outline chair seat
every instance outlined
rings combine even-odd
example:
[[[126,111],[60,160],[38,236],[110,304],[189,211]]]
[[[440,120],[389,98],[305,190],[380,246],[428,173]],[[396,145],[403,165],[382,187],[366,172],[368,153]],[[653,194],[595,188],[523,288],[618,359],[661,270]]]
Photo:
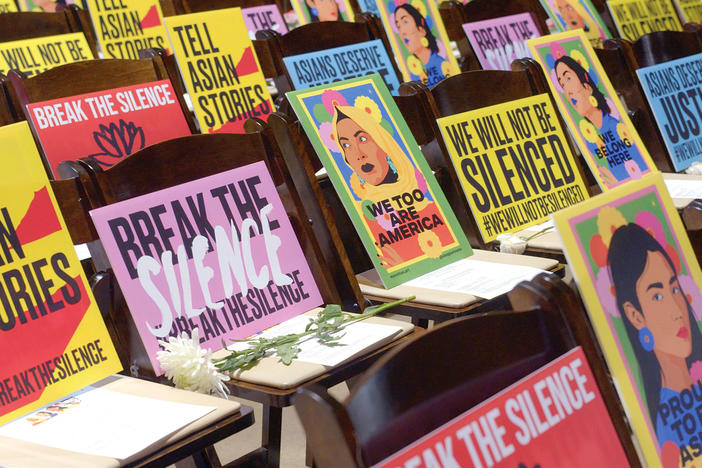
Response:
[[[377,342],[348,359],[338,366],[330,367],[320,364],[295,360],[289,365],[282,364],[277,356],[265,357],[254,368],[243,371],[238,371],[233,375],[234,379],[229,384],[246,383],[260,385],[284,390],[291,389],[328,372],[334,372],[336,368],[388,344],[410,333],[414,327],[411,323],[403,321],[389,319],[381,317],[372,317],[363,321],[369,323],[399,327],[400,331],[390,337]],[[215,358],[227,355],[227,350],[221,350],[214,354]],[[320,309],[315,308],[304,315],[315,316]]]
[[[691,203],[695,198],[702,198],[702,176],[698,175],[690,174],[668,173],[662,173],[664,181],[680,180],[681,181],[699,181],[700,188],[697,192],[697,196],[686,198],[673,198],[673,203],[676,209],[681,210]]]
[[[469,294],[436,290],[409,286],[403,284],[390,289],[384,288],[375,269],[356,275],[364,296],[372,300],[384,302],[414,295],[417,299],[405,305],[415,307],[439,307],[449,309],[455,309],[456,313],[483,301],[483,299]],[[474,249],[473,259],[498,263],[532,267],[547,271],[551,271],[559,266],[558,261],[553,259],[510,254]]]
[[[0,466],[43,467],[64,467],[87,466],[98,468],[128,465],[139,465],[166,457],[190,444],[203,448],[253,424],[253,414],[251,408],[244,406],[237,402],[183,390],[139,379],[118,375],[113,375],[94,384],[93,386],[112,391],[167,401],[216,407],[214,411],[191,423],[165,438],[124,460],[77,453],[0,436]],[[179,459],[165,458],[158,465],[166,465]]]

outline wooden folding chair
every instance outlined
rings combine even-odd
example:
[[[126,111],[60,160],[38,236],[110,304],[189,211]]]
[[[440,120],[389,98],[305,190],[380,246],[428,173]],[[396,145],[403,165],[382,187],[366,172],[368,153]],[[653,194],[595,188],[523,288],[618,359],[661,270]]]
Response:
[[[702,265],[702,199],[695,199],[682,210],[681,216],[694,251],[699,263]]]
[[[179,75],[174,67],[169,67],[168,63],[172,58],[154,52],[149,59],[132,60],[128,59],[110,59],[92,60],[62,65],[31,77],[26,77],[20,72],[11,69],[8,77],[9,93],[14,109],[21,109],[21,119],[30,119],[26,105],[33,103],[73,96],[81,94],[169,79],[173,87],[175,96],[179,103],[191,132],[197,132],[193,116],[189,111],[183,98],[184,92]],[[37,139],[37,145],[46,162],[45,154]]]
[[[92,28],[87,10],[82,10],[72,4],[64,10],[56,13],[38,12],[11,12],[0,15],[0,42],[5,42],[54,35],[78,32],[84,33],[94,57],[97,57],[96,39]]]
[[[283,62],[284,57],[323,50],[377,39],[381,39],[390,59],[394,56],[389,42],[378,17],[374,15],[365,13],[360,13],[355,15],[355,22],[319,22],[307,24],[294,29],[283,35],[271,30],[258,31],[256,35],[258,40],[264,41],[274,64],[275,75],[273,78],[280,95],[293,89],[292,81],[290,75]],[[393,68],[397,76],[401,77],[397,66],[393,60]],[[289,112],[287,105],[281,105],[281,110]]]
[[[302,387],[295,400],[295,406],[306,432],[308,442],[318,467],[365,467],[378,463],[387,457],[580,344],[554,301],[560,300],[545,287],[529,282],[518,285],[514,292],[520,297],[514,311],[498,311],[457,319],[440,325],[387,354],[364,374],[345,401],[340,403],[323,390],[312,386]],[[632,466],[640,466],[631,441],[631,434],[624,422],[623,412],[619,403],[605,399],[609,414]],[[600,389],[611,389],[611,383],[606,377],[596,376]],[[591,367],[596,367],[602,362],[592,362],[588,355]]]
[[[538,0],[473,0],[467,3],[456,0],[442,1],[439,10],[450,41],[456,41],[461,57],[459,61],[462,71],[481,70],[482,68],[462,26],[465,23],[485,20],[522,13],[531,13],[533,17],[540,34],[545,35],[550,32],[546,23],[548,16]]]
[[[318,243],[296,188],[289,176],[285,164],[265,122],[251,120],[247,124],[247,134],[220,134],[198,135],[170,140],[150,146],[132,155],[105,171],[91,161],[81,161],[95,186],[98,198],[90,201],[94,208],[148,193],[262,160],[266,162],[283,201],[325,303],[347,304],[357,299],[342,298],[351,288],[342,289],[343,278],[335,278],[321,251],[329,247]],[[280,458],[282,408],[291,404],[291,398],[298,385],[278,387],[251,383],[236,379],[227,383],[233,395],[257,401],[263,404],[263,434],[262,447],[236,463],[242,464],[263,462],[270,466],[277,466]],[[397,340],[333,368],[320,368],[316,374],[300,377],[327,387],[335,385],[354,376],[366,368],[385,351],[405,339]]]

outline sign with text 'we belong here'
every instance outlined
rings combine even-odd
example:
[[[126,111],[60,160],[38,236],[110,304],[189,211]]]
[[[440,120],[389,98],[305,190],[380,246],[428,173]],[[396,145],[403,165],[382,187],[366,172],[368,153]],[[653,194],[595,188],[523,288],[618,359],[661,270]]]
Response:
[[[121,365],[97,306],[51,188],[27,122],[22,122],[0,127],[0,166],[5,176],[0,179],[0,357],[0,421],[1,425],[121,370]]]
[[[702,71],[702,54],[693,55],[636,70],[638,76],[673,164],[675,171],[682,171],[697,161],[702,161],[702,91],[698,77]]]
[[[511,70],[511,63],[517,59],[532,56],[525,40],[541,36],[530,12],[513,15],[463,24],[463,28],[476,55],[482,68],[486,70]]]
[[[173,138],[185,136],[191,133],[169,79],[153,82],[29,104],[27,108],[34,131],[38,137],[51,170],[56,178],[58,166],[62,161],[90,158],[104,168],[112,166],[125,157],[149,145]]]
[[[198,328],[203,348],[218,350],[231,339],[242,339],[320,305],[322,299],[278,193],[263,161],[103,207],[90,212],[156,374],[162,374],[156,356],[159,340]]]
[[[59,35],[5,42],[0,43],[0,73],[5,74],[11,69],[20,70],[28,76],[33,76],[42,72],[60,65],[94,58],[91,50],[83,33],[71,33]]]
[[[168,40],[163,22],[163,15],[158,0],[124,0],[107,2],[103,0],[86,0],[98,42],[105,58],[126,59],[138,59],[140,49],[155,48],[169,49]]]
[[[381,75],[392,95],[398,95],[400,84],[393,65],[381,40],[375,40],[303,54],[283,58],[288,73],[293,83],[295,89],[302,89],[356,77],[377,73]]]
[[[391,288],[471,255],[472,250],[452,210],[412,134],[380,75],[375,74],[285,94],[314,147],[367,252],[385,287]]]
[[[265,120],[275,109],[239,7],[166,17],[165,22],[170,42],[182,76],[193,104],[194,112],[202,133],[244,133],[244,123],[247,119],[256,117]]]
[[[589,197],[586,184],[583,179],[548,94],[542,94],[441,118],[437,121],[460,183],[484,242],[489,243],[505,232],[514,232],[546,221],[550,213],[575,204]]]
[[[628,462],[582,348],[578,347],[569,352],[433,431],[429,434],[379,463],[373,468],[427,468],[440,467],[482,468],[486,467],[503,468],[565,467],[576,468],[607,467],[628,467]]]

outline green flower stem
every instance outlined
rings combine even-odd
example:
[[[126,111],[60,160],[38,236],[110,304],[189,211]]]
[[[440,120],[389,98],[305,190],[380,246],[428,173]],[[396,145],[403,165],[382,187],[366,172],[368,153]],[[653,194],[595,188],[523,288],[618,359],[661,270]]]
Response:
[[[407,298],[370,307],[363,314],[355,315],[343,312],[339,305],[329,305],[317,314],[317,318],[311,319],[304,332],[284,335],[273,338],[257,338],[249,340],[232,340],[248,342],[249,348],[238,351],[233,351],[227,356],[214,360],[216,367],[222,371],[232,372],[252,368],[265,356],[268,351],[275,351],[285,365],[289,365],[300,351],[299,344],[315,336],[323,344],[329,346],[340,346],[339,340],[344,336],[337,334],[347,325],[374,316],[379,313],[406,302],[414,300],[415,295]]]

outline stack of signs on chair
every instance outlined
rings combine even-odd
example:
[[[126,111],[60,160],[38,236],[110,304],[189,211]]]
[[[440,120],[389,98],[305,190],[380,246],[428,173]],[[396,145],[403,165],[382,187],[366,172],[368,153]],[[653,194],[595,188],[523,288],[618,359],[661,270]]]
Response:
[[[653,174],[628,183],[573,207],[554,214],[554,220],[564,242],[567,257],[584,299],[586,306],[648,466],[693,466],[700,463],[700,434],[702,427],[698,414],[699,402],[702,395],[702,335],[700,324],[702,313],[702,274],[679,216],[668,194],[660,174]]]
[[[121,370],[121,365],[92,294],[51,188],[27,123],[21,122],[0,128],[3,145],[0,151],[0,161],[5,175],[0,183],[0,325],[0,353],[4,357],[0,366],[0,425],[5,423],[94,382]]]

